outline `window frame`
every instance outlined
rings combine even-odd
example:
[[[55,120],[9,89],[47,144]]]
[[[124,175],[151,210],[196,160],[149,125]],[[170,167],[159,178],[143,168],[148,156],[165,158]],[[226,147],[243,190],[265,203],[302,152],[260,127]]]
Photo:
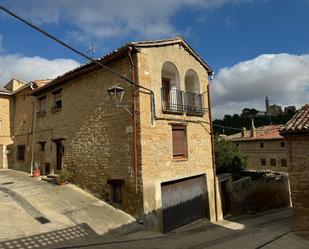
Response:
[[[260,159],[261,161],[261,166],[267,166],[267,160],[265,159]]]
[[[172,156],[174,161],[188,160],[188,151],[187,132],[187,125],[183,124],[171,124],[172,134]],[[176,136],[176,131],[182,131],[183,133],[183,144],[181,145],[183,148],[183,153],[177,154],[175,152],[175,143],[177,143],[176,139],[178,139],[174,136]]]
[[[285,147],[285,143],[283,142],[280,143],[281,148],[284,148]]]
[[[45,144],[46,146],[46,141],[39,141],[38,143],[40,147],[40,152],[45,152],[46,147]]]
[[[274,166],[273,167],[277,166],[277,160],[275,158],[271,158],[270,161],[270,166]],[[274,163],[273,164],[273,162],[274,162]]]
[[[283,159],[285,158],[281,159],[281,162],[281,167],[288,167],[287,163],[287,159]],[[284,163],[282,163],[282,162],[286,162]]]
[[[54,111],[61,110],[63,106],[62,99],[62,89],[59,89],[57,90],[53,92],[52,91],[53,97],[53,103],[52,110]]]
[[[264,148],[264,143],[262,142],[260,142],[260,148]]]
[[[46,96],[41,96],[43,97],[39,97],[38,100],[38,111],[41,112],[45,112],[46,110]],[[42,104],[43,102],[43,106]]]

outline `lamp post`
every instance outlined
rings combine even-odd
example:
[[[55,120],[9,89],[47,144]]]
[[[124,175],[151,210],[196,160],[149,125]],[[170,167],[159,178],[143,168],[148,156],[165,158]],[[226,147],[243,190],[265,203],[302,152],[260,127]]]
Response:
[[[112,102],[117,108],[120,107],[124,108],[131,116],[133,115],[131,111],[129,109],[127,105],[121,104],[122,102],[125,91],[125,89],[119,86],[113,85],[115,86],[113,86],[107,90],[107,91]]]

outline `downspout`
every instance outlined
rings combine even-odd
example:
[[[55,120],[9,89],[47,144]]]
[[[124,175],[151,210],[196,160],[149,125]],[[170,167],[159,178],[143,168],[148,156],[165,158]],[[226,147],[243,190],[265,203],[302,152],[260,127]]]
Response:
[[[132,91],[133,111],[133,149],[134,169],[134,174],[135,188],[136,194],[138,191],[138,185],[137,181],[138,175],[138,157],[137,152],[138,154],[137,141],[137,119],[136,100],[136,89],[135,85],[132,85]],[[130,76],[132,81],[135,82],[135,68],[133,60],[131,54],[131,48],[129,48],[128,53],[128,55],[130,63]]]
[[[34,164],[34,137],[35,129],[36,119],[35,102],[35,96],[32,96],[33,112],[32,129],[32,143],[31,160],[31,168],[30,172],[31,176],[33,174]],[[34,89],[32,81],[30,84],[31,90],[35,90]]]
[[[212,116],[211,107],[210,102],[211,104],[210,93],[210,89],[209,85],[211,84],[208,84],[207,87],[208,105],[209,116],[210,122],[209,121],[210,127],[211,142],[212,158],[213,169],[214,185],[214,191],[215,209],[215,217],[216,221],[218,221],[218,217],[217,202],[217,189],[216,170],[215,157],[214,138],[213,133]]]

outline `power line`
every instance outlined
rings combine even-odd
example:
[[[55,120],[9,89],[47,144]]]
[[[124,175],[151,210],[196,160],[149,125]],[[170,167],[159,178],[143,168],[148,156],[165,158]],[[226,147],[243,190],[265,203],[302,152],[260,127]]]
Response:
[[[122,79],[137,87],[148,91],[152,93],[154,92],[152,90],[142,86],[124,76],[117,72],[113,70],[96,60],[79,51],[61,40],[58,38],[52,35],[46,31],[30,22],[19,16],[15,13],[4,7],[0,5],[0,9],[27,25],[41,33],[58,43],[72,51],[77,54],[100,66]]]

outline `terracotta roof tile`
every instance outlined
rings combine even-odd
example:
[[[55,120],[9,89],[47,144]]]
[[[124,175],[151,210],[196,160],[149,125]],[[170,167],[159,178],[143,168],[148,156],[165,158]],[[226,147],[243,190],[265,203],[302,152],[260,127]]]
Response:
[[[251,131],[249,130],[247,130],[245,136],[243,137],[241,132],[226,137],[226,140],[233,141],[241,141],[260,140],[268,140],[279,139],[283,139],[283,137],[279,133],[283,126],[284,125],[271,125],[267,126],[264,126],[256,128],[256,135],[255,137],[251,137]]]
[[[287,123],[283,128],[280,133],[283,134],[294,133],[305,132],[309,132],[309,104],[303,106]]]

